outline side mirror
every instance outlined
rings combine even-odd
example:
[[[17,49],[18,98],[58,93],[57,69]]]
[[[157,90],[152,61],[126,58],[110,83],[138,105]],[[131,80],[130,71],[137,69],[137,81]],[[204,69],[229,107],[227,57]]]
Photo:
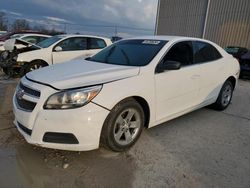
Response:
[[[181,67],[181,63],[177,61],[166,60],[168,61],[164,61],[163,64],[162,62],[159,68],[159,71],[162,72],[166,70],[179,70]]]
[[[54,50],[56,52],[58,52],[62,51],[62,47],[58,46],[56,46]]]

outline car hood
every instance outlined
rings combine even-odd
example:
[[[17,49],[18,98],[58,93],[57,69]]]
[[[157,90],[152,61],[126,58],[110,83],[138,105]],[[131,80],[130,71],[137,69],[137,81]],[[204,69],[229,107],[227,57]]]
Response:
[[[4,46],[4,49],[8,51],[13,51],[16,44],[21,44],[25,46],[34,46],[39,49],[40,49],[42,48],[38,46],[29,42],[25,41],[21,39],[8,39],[10,40],[6,40],[3,46]]]
[[[42,84],[49,85],[57,89],[66,89],[82,87],[93,85],[101,84],[118,80],[127,78],[138,75],[140,68],[138,67],[131,67],[127,66],[113,65],[102,63],[88,61],[81,59],[68,62],[54,65],[33,71],[27,74],[26,73],[26,77],[31,80]]]

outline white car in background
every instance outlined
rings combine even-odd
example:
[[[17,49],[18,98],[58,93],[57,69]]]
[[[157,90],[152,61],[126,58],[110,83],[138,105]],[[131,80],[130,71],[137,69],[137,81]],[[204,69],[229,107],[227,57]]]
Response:
[[[7,50],[4,48],[4,44],[9,42],[13,44],[17,49],[23,48],[30,44],[36,44],[42,41],[51,37],[50,35],[36,34],[30,33],[32,34],[16,34],[11,36],[10,39],[7,40],[3,42],[0,42],[0,51],[2,51]],[[27,42],[27,44],[27,45],[26,45],[20,44],[15,44],[15,40],[17,39],[20,39],[22,41]],[[14,50],[14,47],[13,48]]]
[[[0,31],[0,36],[7,33],[7,31]]]
[[[44,147],[68,150],[90,150],[98,148],[100,143],[115,151],[124,151],[133,145],[139,137],[143,128],[149,128],[187,113],[211,104],[216,110],[224,110],[230,104],[240,71],[239,62],[217,45],[209,41],[195,38],[164,36],[153,36],[122,40],[106,48],[92,57],[85,60],[80,59],[65,63],[55,65],[31,72],[21,79],[13,98],[13,109],[15,117],[14,124],[29,143]]]
[[[38,69],[49,65],[56,64],[71,60],[78,58],[85,58],[90,57],[98,52],[102,49],[112,44],[111,40],[107,38],[95,36],[85,35],[57,35],[42,41],[30,47],[19,49],[8,54],[6,50],[2,55],[0,65],[3,69],[9,65],[15,68],[15,70],[19,71],[21,75],[36,69]],[[13,49],[13,45],[5,45],[5,49],[9,50]]]

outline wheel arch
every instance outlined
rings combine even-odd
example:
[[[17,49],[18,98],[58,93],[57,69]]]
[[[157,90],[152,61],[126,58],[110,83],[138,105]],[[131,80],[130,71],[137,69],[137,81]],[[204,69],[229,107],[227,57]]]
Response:
[[[49,64],[45,61],[41,59],[36,59],[34,60],[33,60],[29,63],[38,62],[36,61],[42,62],[45,66],[49,66]]]
[[[129,99],[133,99],[137,102],[139,103],[139,104],[143,109],[145,116],[145,122],[144,127],[147,128],[148,128],[150,119],[150,108],[148,103],[145,98],[144,98],[140,96],[129,96],[131,97],[127,97],[121,100],[117,103],[116,104],[115,106],[122,102],[123,101],[125,101]]]
[[[133,98],[142,106],[145,116],[145,123],[144,127],[147,128],[148,128],[150,119],[150,108],[148,102],[142,97],[138,96],[134,96],[131,98]]]
[[[229,76],[231,77],[227,77],[229,78],[225,81],[230,81],[232,83],[233,87],[234,90],[236,86],[236,81],[237,81],[235,77],[233,76]]]

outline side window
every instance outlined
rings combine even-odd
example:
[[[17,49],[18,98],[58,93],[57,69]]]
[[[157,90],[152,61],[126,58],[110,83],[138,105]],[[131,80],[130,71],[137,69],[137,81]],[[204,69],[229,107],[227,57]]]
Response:
[[[195,63],[202,63],[212,61],[214,61],[221,58],[222,57],[221,55],[215,47],[208,43],[199,41],[195,41],[194,43],[193,41],[194,47],[194,59]]]
[[[193,54],[192,43],[188,41],[183,41],[185,42],[180,42],[171,47],[171,48],[167,53],[164,58],[164,61],[177,61],[181,63],[183,67],[184,66],[193,64]]]
[[[87,48],[87,39],[82,37],[76,37],[72,38],[66,39],[61,42],[56,46],[58,46],[62,47],[62,51],[71,51],[86,50]]]
[[[107,46],[106,45],[106,44],[104,40],[103,39],[95,38],[90,38],[89,43],[89,49],[101,49]]]

